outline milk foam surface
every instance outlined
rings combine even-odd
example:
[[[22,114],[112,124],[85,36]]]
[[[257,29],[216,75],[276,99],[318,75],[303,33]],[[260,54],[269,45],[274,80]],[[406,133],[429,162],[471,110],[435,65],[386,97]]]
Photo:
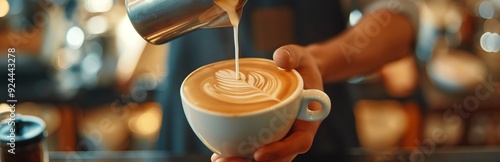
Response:
[[[298,82],[298,78],[293,72],[280,69],[270,60],[253,59],[240,59],[240,79],[235,79],[236,72],[233,70],[234,64],[234,60],[228,60],[220,62],[214,64],[210,64],[200,68],[187,77],[183,85],[182,91],[188,100],[192,103],[208,110],[225,113],[237,113],[248,112],[265,108],[277,104],[281,102],[291,95],[297,88]]]

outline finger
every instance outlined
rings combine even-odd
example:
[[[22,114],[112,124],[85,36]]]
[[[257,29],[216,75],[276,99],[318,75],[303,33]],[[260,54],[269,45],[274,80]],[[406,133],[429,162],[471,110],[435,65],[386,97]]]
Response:
[[[273,59],[278,66],[284,69],[294,69],[298,68],[301,64],[303,54],[305,51],[302,46],[294,45],[285,45],[275,50],[274,54],[273,55]]]
[[[213,162],[214,162],[223,157],[221,157],[221,156],[215,153],[213,155],[212,153],[211,160]]]
[[[262,147],[257,150],[254,155],[254,159],[257,161],[272,161],[278,159],[282,159],[292,155],[300,154],[304,153],[309,150],[312,144],[313,137],[310,133],[306,133],[302,131],[298,131],[293,133],[288,137],[282,141],[276,142]]]
[[[219,155],[214,153],[213,155],[212,153],[211,160],[213,162],[247,162],[247,160],[239,158],[235,158],[229,157],[230,158],[225,158]]]

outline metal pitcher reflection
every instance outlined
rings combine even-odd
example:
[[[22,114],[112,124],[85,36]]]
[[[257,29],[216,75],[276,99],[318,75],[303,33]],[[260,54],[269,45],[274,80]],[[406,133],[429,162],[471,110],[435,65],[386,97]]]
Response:
[[[225,11],[218,6],[211,0],[125,0],[128,16],[136,31],[148,42],[154,44],[162,44],[172,40],[180,36],[200,28],[207,28],[230,27],[231,24]],[[241,17],[242,9],[247,0],[239,0],[236,10]]]

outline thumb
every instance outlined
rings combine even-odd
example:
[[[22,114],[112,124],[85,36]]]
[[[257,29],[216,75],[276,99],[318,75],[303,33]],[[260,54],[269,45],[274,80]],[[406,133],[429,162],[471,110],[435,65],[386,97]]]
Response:
[[[294,45],[285,45],[275,50],[274,54],[273,55],[273,59],[278,66],[284,69],[294,69],[299,68],[302,58],[303,54],[304,56],[305,50],[302,46]]]

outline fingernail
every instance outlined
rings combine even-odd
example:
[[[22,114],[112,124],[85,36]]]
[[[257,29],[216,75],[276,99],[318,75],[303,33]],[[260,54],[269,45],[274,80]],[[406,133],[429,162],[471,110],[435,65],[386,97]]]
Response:
[[[288,61],[290,64],[293,60],[290,52],[288,49],[284,48],[284,50],[288,56]]]

